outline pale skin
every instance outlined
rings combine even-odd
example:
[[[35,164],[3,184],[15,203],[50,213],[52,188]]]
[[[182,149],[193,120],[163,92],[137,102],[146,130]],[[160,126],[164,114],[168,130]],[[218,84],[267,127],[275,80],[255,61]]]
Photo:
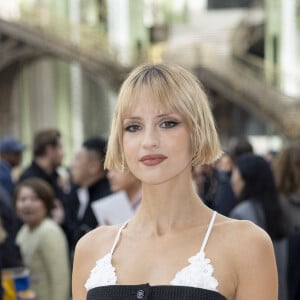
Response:
[[[142,181],[143,190],[141,207],[122,232],[120,241],[113,255],[112,265],[116,268],[117,283],[123,285],[148,283],[152,285],[169,285],[176,273],[188,264],[188,259],[199,251],[212,214],[211,210],[202,203],[194,189],[191,174],[191,132],[179,114],[166,112],[146,104],[147,94],[143,92],[133,111],[124,119],[123,144],[127,164],[132,173]],[[218,214],[205,251],[206,257],[210,259],[214,269],[213,275],[219,282],[218,291],[229,300],[277,300],[277,274],[275,260],[271,240],[265,232],[250,222],[233,220]],[[73,300],[85,300],[87,293],[84,286],[96,261],[109,252],[120,226],[102,226],[85,235],[78,243],[75,253],[73,271]],[[159,154],[167,157],[154,166],[147,166],[141,161],[142,157],[151,154]]]

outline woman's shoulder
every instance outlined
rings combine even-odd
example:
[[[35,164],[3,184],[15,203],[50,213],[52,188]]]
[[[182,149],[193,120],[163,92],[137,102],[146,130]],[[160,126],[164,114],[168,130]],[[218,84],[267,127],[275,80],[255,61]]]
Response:
[[[237,238],[245,239],[247,242],[249,239],[260,240],[270,242],[270,238],[266,231],[251,221],[247,220],[241,220],[223,216],[220,215],[220,217],[215,224],[216,229],[222,236],[226,237],[230,240],[232,239],[236,240]]]
[[[220,287],[230,295],[234,294],[237,299],[246,294],[254,295],[252,298],[257,298],[255,295],[260,295],[267,291],[271,291],[273,287],[276,289],[277,276],[274,250],[272,242],[268,234],[261,228],[250,221],[244,220],[238,220],[226,218],[224,222],[217,223],[216,230],[219,238],[215,244],[222,244],[222,257],[220,265],[221,269],[219,277],[224,280],[225,284],[221,282]],[[235,285],[230,284],[229,289],[225,281],[229,278]],[[273,290],[271,297],[266,295],[264,299],[275,299]]]
[[[78,242],[75,249],[77,253],[84,255],[88,253],[88,255],[93,256],[93,252],[98,256],[97,259],[99,259],[110,251],[120,228],[120,225],[114,225],[112,226],[100,226],[85,234]]]
[[[260,258],[267,253],[273,253],[273,247],[271,239],[269,235],[263,229],[252,222],[247,220],[238,220],[225,217],[222,216],[219,221],[216,225],[216,232],[223,240],[226,245],[226,248],[230,250],[230,251],[236,259],[247,259]]]
[[[49,218],[45,218],[40,225],[38,229],[40,235],[48,235],[46,236],[64,235],[64,233],[62,229],[53,219]]]
[[[73,264],[73,287],[79,286],[83,287],[84,286],[92,271],[95,267],[97,262],[110,252],[112,248],[114,242],[120,228],[120,226],[100,226],[84,235],[77,243],[75,249]]]

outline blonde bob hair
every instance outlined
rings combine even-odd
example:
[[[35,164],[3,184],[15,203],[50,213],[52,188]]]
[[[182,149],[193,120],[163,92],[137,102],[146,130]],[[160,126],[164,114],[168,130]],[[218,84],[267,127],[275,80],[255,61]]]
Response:
[[[205,164],[210,164],[220,157],[221,153],[220,144],[208,100],[197,78],[185,69],[177,65],[163,64],[145,64],[135,68],[121,86],[116,107],[114,112],[110,136],[108,142],[106,157],[104,164],[104,168],[109,169],[116,169],[123,170],[128,169],[124,155],[123,144],[123,120],[130,114],[139,98],[141,92],[147,91],[150,104],[168,113],[176,112],[181,115],[191,132],[192,150],[192,165]]]

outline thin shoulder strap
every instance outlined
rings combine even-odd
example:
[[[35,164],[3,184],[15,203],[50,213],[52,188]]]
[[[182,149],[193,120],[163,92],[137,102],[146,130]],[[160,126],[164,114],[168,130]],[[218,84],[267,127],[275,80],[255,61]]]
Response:
[[[214,224],[217,213],[218,212],[214,211],[212,216],[206,233],[201,247],[200,252],[204,252],[204,250],[205,248],[210,235]]]
[[[119,241],[122,231],[126,226],[128,224],[129,220],[127,220],[120,228],[118,231],[118,232],[115,239],[112,247],[110,253],[112,255]]]

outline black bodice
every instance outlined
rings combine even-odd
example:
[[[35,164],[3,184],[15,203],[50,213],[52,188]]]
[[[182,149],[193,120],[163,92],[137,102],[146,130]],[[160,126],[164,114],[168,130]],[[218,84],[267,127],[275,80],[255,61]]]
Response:
[[[227,300],[224,296],[217,292],[200,288],[189,287],[185,286],[151,286],[148,284],[142,284],[140,285],[113,285],[97,287],[89,290],[87,296],[87,300],[134,300],[138,299],[143,300]]]

